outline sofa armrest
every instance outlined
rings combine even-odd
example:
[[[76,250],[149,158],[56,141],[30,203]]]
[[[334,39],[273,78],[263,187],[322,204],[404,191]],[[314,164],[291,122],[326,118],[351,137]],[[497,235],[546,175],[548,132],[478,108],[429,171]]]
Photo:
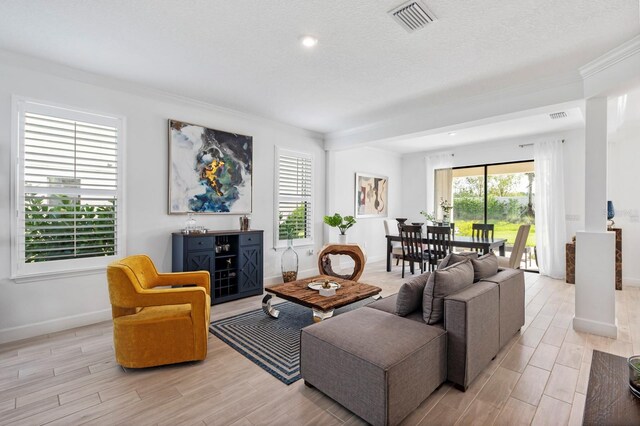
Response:
[[[505,269],[492,276],[484,279],[480,282],[492,282],[498,285],[499,289],[500,311],[500,347],[504,347],[525,323],[525,288],[524,271],[517,269]]]
[[[153,283],[153,287],[162,286],[195,285],[204,288],[206,293],[210,295],[210,273],[207,271],[192,271],[189,272],[160,273],[157,277],[157,281]]]
[[[444,327],[447,332],[447,379],[466,390],[469,385],[497,354],[499,350],[499,289],[495,283],[485,282],[478,282],[455,294],[446,297],[444,301]]]

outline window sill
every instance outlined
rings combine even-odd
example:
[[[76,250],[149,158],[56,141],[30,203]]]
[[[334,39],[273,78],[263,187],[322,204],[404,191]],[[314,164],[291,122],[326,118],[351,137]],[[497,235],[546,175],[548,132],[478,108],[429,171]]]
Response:
[[[18,284],[57,279],[79,276],[105,274],[106,266],[97,266],[85,268],[61,271],[24,274],[13,276],[10,278]]]
[[[303,241],[305,242],[295,243],[293,245],[293,249],[297,248],[314,247],[315,243],[312,241]],[[278,245],[273,247],[274,252],[275,251],[284,250],[288,247],[286,243],[283,245]]]

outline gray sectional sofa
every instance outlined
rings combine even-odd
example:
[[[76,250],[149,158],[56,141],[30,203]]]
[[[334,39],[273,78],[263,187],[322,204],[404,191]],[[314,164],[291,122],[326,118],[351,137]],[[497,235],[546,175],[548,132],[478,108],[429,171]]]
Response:
[[[470,260],[450,264],[436,272],[422,274],[403,286],[398,294],[380,300],[361,308],[305,328],[301,332],[301,375],[307,385],[315,387],[372,425],[393,425],[399,423],[447,379],[464,391],[501,349],[524,324],[524,276],[522,271],[510,269],[499,270],[496,265],[490,276],[477,276],[483,267],[481,262],[474,263],[476,281],[451,294],[440,294],[442,300],[435,302],[427,293],[438,294],[437,282],[446,278],[460,280],[459,269],[468,274]],[[407,298],[415,298],[421,291],[425,296],[414,312],[406,312]],[[433,316],[439,302],[442,306],[441,321]]]

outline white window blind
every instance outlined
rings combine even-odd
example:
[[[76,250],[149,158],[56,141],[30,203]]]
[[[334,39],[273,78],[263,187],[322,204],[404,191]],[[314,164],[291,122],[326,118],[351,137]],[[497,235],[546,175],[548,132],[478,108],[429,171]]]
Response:
[[[29,102],[21,100],[18,107],[19,122],[17,162],[18,166],[17,183],[15,241],[16,255],[15,276],[88,268],[104,265],[119,253],[121,202],[119,195],[119,147],[121,120],[114,118]]]
[[[293,239],[295,244],[305,244],[312,241],[313,221],[313,198],[312,159],[310,154],[276,148],[276,186],[277,202],[275,238],[275,247],[281,247],[289,239]]]

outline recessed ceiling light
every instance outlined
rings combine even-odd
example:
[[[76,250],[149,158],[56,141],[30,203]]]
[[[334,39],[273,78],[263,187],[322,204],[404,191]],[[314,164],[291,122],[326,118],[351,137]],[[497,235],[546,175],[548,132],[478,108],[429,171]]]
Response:
[[[448,135],[450,136],[454,136],[458,133],[454,132],[449,132]]]
[[[317,45],[318,41],[316,37],[308,35],[307,35],[300,37],[300,41],[303,46],[307,48],[311,48]]]

